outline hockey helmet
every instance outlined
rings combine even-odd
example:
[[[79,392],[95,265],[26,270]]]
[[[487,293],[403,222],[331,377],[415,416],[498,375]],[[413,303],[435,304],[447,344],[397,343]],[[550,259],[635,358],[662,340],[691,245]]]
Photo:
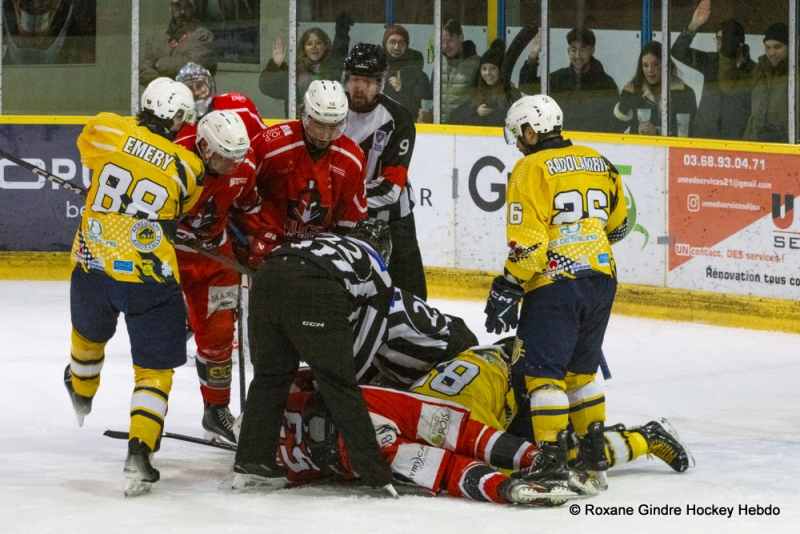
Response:
[[[354,227],[347,233],[347,236],[364,242],[381,255],[388,266],[392,250],[392,244],[391,235],[388,223],[382,220],[373,218],[365,218],[358,221]]]
[[[181,122],[194,124],[196,117],[193,97],[189,88],[168,78],[157,78],[148,85],[142,94],[141,101],[142,109],[150,111],[156,118],[171,120],[176,118]]]
[[[348,111],[348,100],[343,87],[339,82],[327,80],[314,80],[305,92],[302,119],[304,128],[307,134],[324,142],[330,142],[340,137],[344,133]],[[314,120],[315,124],[310,119]]]
[[[560,130],[563,122],[563,114],[561,109],[552,97],[541,95],[524,96],[512,104],[507,113],[504,131],[506,142],[510,144],[515,144],[517,139],[523,135],[523,125],[528,124],[538,135]]]
[[[362,43],[358,43],[353,48],[347,57],[344,62],[344,71],[346,75],[352,75],[377,78],[382,80],[388,69],[388,64],[385,51],[382,47],[374,44]]]
[[[198,118],[203,117],[210,110],[212,101],[216,93],[216,88],[215,81],[209,70],[196,63],[190,62],[181,68],[175,79],[179,82],[185,84],[192,91]]]
[[[205,163],[215,172],[219,174],[227,174],[231,172],[242,162],[250,147],[250,143],[247,131],[243,121],[239,115],[232,111],[218,110],[207,114],[199,121],[195,143],[197,148],[201,151],[201,141],[206,141],[206,149],[201,154]]]

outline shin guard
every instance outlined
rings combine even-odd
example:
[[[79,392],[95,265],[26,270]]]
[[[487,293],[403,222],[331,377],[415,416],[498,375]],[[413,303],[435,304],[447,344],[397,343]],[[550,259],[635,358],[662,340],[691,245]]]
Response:
[[[131,401],[131,423],[129,437],[131,439],[138,438],[154,451],[156,442],[163,430],[164,419],[167,411],[168,397],[171,390],[174,371],[170,369],[147,369],[134,365],[135,385]]]
[[[556,442],[559,432],[567,428],[569,420],[569,401],[565,391],[566,387],[564,381],[546,378],[525,377],[526,388],[530,394],[531,416],[535,439],[537,443],[542,441],[549,442]]]
[[[104,350],[106,343],[94,343],[85,338],[73,328],[71,338],[71,356],[70,369],[72,377],[72,385],[75,392],[84,397],[93,398],[99,388],[100,380],[100,375],[104,362]]]
[[[589,425],[594,422],[605,422],[605,398],[601,387],[595,380],[595,375],[568,373],[565,379],[567,396],[569,401],[569,418],[573,425],[576,434],[580,437],[585,436]]]

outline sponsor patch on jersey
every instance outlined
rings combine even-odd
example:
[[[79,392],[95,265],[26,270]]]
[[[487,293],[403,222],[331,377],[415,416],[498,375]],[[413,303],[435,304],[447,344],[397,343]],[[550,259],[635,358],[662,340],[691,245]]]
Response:
[[[233,187],[237,185],[243,185],[247,183],[248,179],[245,177],[233,177],[231,178],[230,179],[230,187]]]
[[[92,235],[98,237],[102,235],[103,231],[103,227],[101,222],[97,219],[93,218],[88,218],[88,232]]]
[[[399,446],[391,464],[392,471],[412,481],[416,484],[431,491],[438,491],[440,484],[442,466],[445,456],[445,450],[416,443],[404,443]]]
[[[104,266],[104,262],[101,260],[99,260],[94,259],[87,262],[87,266],[89,269],[93,269],[103,271],[105,270]]]
[[[134,262],[131,260],[114,260],[112,266],[112,270],[119,273],[124,274],[133,274],[134,270]]]
[[[535,251],[539,246],[539,244],[534,244],[533,246],[526,248],[523,247],[514,241],[507,242],[510,249],[508,255],[508,259],[513,263],[515,263],[528,258],[531,252]]]
[[[138,250],[146,252],[152,251],[158,247],[162,240],[162,231],[160,225],[150,221],[142,220],[134,224],[130,232],[130,239],[133,246]]]
[[[344,170],[339,168],[332,165],[330,167],[331,172],[340,176],[345,177],[346,175],[345,171]]]
[[[207,318],[216,311],[233,310],[237,308],[238,298],[238,285],[230,286],[210,286],[208,292]]]
[[[386,132],[380,130],[376,130],[373,139],[372,150],[378,152],[382,152],[385,148],[388,136]]]
[[[552,249],[563,246],[579,243],[584,243],[591,242],[599,240],[599,235],[595,233],[594,234],[580,235],[571,236],[567,237],[563,237],[550,241],[548,245],[549,248]]]
[[[290,127],[289,126],[284,124],[285,125],[280,125],[280,127],[283,132],[284,136],[290,136],[292,135],[292,131]]]
[[[168,262],[164,262],[161,266],[161,273],[163,278],[169,278],[173,276],[174,275],[174,271],[171,266]]]
[[[142,266],[141,264],[142,273],[146,276],[152,276],[153,274],[153,261],[151,260],[142,260]]]
[[[454,450],[457,443],[458,433],[464,414],[460,412],[452,410],[444,406],[423,403],[417,429],[417,438],[421,439],[437,447],[442,447],[450,450]]]
[[[610,257],[608,253],[602,253],[597,256],[599,266],[610,266]]]

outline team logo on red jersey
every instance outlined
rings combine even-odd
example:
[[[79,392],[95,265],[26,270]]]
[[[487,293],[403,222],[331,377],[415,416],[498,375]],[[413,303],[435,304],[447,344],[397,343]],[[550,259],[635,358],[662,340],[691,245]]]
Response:
[[[316,180],[309,180],[307,186],[299,192],[296,199],[289,199],[286,227],[286,234],[299,237],[320,233],[324,230],[329,211],[328,207],[322,205],[322,194],[316,186]]]

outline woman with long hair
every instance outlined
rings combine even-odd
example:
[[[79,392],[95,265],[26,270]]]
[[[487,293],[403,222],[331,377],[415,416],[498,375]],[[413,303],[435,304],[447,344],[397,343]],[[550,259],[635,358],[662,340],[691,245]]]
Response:
[[[622,121],[630,124],[630,134],[661,135],[661,88],[662,68],[661,64],[662,44],[654,40],[643,47],[638,58],[636,74],[633,79],[624,86],[619,101],[614,110],[615,115]],[[674,62],[670,59],[669,74],[669,84],[670,98],[668,135],[691,135],[695,116],[697,111],[697,103],[695,92],[681,80]],[[688,129],[682,124],[683,128],[678,128],[678,115],[681,115],[681,124],[688,117]]]

